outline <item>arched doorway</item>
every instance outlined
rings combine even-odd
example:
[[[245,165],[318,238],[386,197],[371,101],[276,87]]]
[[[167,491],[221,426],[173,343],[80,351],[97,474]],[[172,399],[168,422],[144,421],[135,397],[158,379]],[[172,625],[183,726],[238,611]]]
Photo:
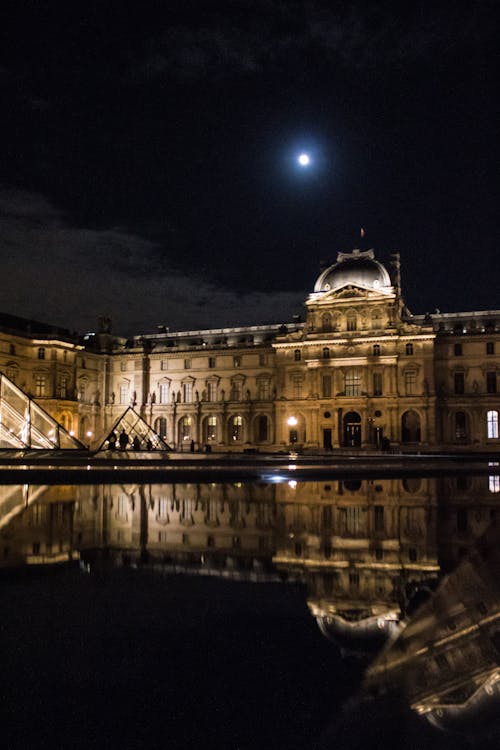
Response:
[[[349,447],[361,447],[361,418],[359,414],[355,412],[347,412],[343,419],[344,437],[344,446]]]
[[[182,451],[182,446],[189,445],[189,444],[193,438],[193,420],[191,416],[187,415],[181,418],[178,423],[178,444]]]
[[[217,417],[214,415],[210,415],[205,417],[202,424],[202,429],[203,443],[206,444],[217,441]]]
[[[402,416],[402,443],[413,443],[420,442],[421,438],[421,428],[420,417],[418,413],[412,410],[405,412]]]

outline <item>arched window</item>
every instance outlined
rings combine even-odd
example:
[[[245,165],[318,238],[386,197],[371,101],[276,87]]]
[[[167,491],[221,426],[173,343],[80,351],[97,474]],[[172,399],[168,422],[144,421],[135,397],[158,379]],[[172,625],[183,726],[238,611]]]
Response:
[[[322,327],[323,331],[331,331],[332,327],[332,318],[330,313],[324,313],[322,316]]]
[[[455,413],[455,438],[458,440],[462,440],[467,438],[467,421],[466,414],[461,411]]]
[[[497,439],[499,435],[498,428],[498,411],[494,410],[487,411],[487,435],[488,439]]]
[[[323,349],[323,353],[322,355],[324,359],[329,359],[330,357],[330,351],[329,347],[324,347]]]
[[[212,415],[206,418],[206,433],[205,437],[207,442],[215,441],[217,436],[217,418]]]
[[[155,420],[154,427],[156,433],[165,441],[167,437],[167,421],[165,417],[160,417]]]
[[[243,420],[241,416],[237,415],[232,417],[229,422],[229,436],[231,442],[238,442],[242,441],[243,437]]]
[[[180,419],[179,424],[179,442],[184,443],[192,439],[192,418],[189,416],[185,416]]]
[[[413,355],[414,351],[413,343],[407,343],[405,348],[406,354],[410,356]]]
[[[260,415],[257,420],[257,442],[264,442],[268,440],[268,417],[265,415]]]

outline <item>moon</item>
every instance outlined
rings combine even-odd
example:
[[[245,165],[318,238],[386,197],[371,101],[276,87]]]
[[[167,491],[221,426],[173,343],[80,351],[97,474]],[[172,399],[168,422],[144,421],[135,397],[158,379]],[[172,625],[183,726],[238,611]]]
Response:
[[[306,153],[301,153],[298,157],[298,163],[303,167],[307,167],[310,163],[310,158],[308,154]]]

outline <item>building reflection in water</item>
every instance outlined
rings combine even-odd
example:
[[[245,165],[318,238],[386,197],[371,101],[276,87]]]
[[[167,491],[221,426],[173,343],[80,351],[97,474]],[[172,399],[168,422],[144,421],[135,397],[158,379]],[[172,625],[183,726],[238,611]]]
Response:
[[[91,572],[95,565],[128,565],[167,574],[178,572],[260,581],[271,580],[306,584],[307,605],[322,633],[345,654],[355,654],[372,661],[365,678],[369,695],[403,692],[412,708],[439,726],[461,725],[494,703],[500,694],[500,563],[497,513],[500,485],[498,474],[474,477],[266,483],[51,486],[0,486],[0,567],[12,568],[79,560],[82,570]]]

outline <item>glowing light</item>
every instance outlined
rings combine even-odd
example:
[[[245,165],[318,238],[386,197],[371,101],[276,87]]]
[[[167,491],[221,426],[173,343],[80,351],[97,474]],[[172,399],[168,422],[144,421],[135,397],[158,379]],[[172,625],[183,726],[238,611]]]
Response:
[[[288,486],[292,489],[295,489],[297,486],[297,481],[295,480],[291,480],[288,482]]]
[[[297,425],[298,423],[297,417],[291,416],[287,419],[287,423],[288,425],[293,427]]]
[[[310,159],[309,155],[306,153],[301,153],[298,157],[298,162],[300,166],[305,167],[309,165],[311,160]]]

